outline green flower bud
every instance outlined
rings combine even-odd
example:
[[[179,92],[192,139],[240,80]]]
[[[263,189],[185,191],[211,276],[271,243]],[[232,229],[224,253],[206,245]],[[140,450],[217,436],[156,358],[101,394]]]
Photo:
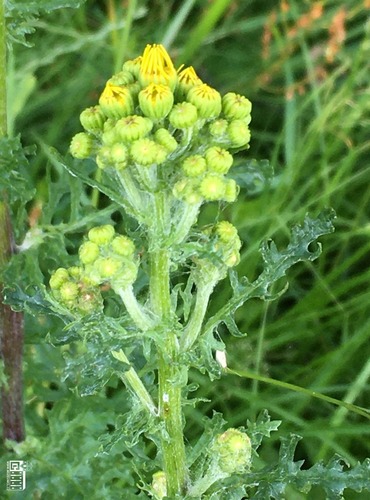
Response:
[[[128,85],[134,83],[135,79],[134,75],[129,71],[125,70],[122,70],[122,71],[112,76],[108,81],[111,85],[117,86],[121,86],[123,87]]]
[[[111,146],[117,142],[119,140],[116,129],[114,128],[109,128],[108,130],[104,131],[101,138],[102,142],[105,146]]]
[[[214,89],[210,87],[206,84],[201,84],[190,89],[187,96],[187,100],[191,103],[197,108],[200,118],[208,119],[217,117],[221,111],[221,95]]]
[[[138,97],[139,99],[139,104],[143,114],[152,119],[156,120],[160,120],[166,117],[172,108],[174,100],[173,94],[169,87],[165,85],[152,83],[140,92]]]
[[[83,316],[89,314],[95,313],[103,310],[103,300],[99,288],[87,288],[83,287],[78,298],[77,303],[74,304],[76,310]]]
[[[227,133],[232,143],[232,147],[242,147],[248,145],[251,136],[248,126],[244,120],[234,120],[228,125]]]
[[[145,49],[143,55],[140,67],[140,70],[138,79],[142,86],[145,87],[152,83],[168,85],[173,91],[177,82],[177,73],[173,65],[172,61],[165,48],[161,45],[154,44],[150,45],[148,44]]]
[[[95,243],[100,246],[100,245],[104,245],[109,244],[113,240],[115,233],[114,227],[111,225],[104,225],[92,228],[88,233],[88,237],[91,242]]]
[[[167,160],[169,153],[169,152],[165,147],[158,144],[157,145],[157,150],[156,159],[156,163],[159,165],[163,163]]]
[[[211,135],[216,138],[222,138],[226,133],[228,125],[227,121],[223,119],[219,119],[212,121],[209,125],[209,130]]]
[[[208,201],[214,201],[223,199],[225,191],[225,185],[224,181],[222,177],[216,174],[207,174],[203,179],[200,184],[199,189],[200,194]]]
[[[183,69],[182,65],[178,71],[178,83],[176,89],[176,94],[177,100],[181,102],[181,101],[185,100],[188,93],[190,89],[194,87],[203,83],[196,73],[193,67],[191,66]]]
[[[177,182],[176,182],[173,188],[173,193],[174,197],[182,200],[191,205],[200,203],[203,200],[199,192],[199,182],[195,179],[183,179]]]
[[[107,82],[106,86],[104,90],[99,99],[99,103],[105,115],[111,118],[120,118],[132,114],[134,110],[134,103],[130,93],[128,89]]]
[[[185,129],[193,126],[196,122],[198,118],[197,108],[193,104],[186,102],[181,102],[183,103],[176,104],[169,115],[169,120],[171,125],[175,128],[181,129]]]
[[[69,280],[69,274],[66,268],[58,268],[51,276],[49,283],[51,288],[51,289],[56,290],[60,289],[60,288],[63,284]]]
[[[122,69],[123,71],[127,71],[133,75],[136,80],[138,77],[140,72],[140,68],[142,60],[142,56],[140,56],[136,58],[135,59],[126,61],[123,65]]]
[[[117,143],[111,147],[111,157],[112,161],[117,169],[122,169],[126,167],[127,166],[128,154],[128,150],[123,144]]]
[[[117,258],[111,257],[107,257],[103,258],[98,258],[94,264],[94,267],[99,274],[103,279],[113,278],[122,268],[122,260]]]
[[[69,281],[65,281],[60,288],[60,296],[62,300],[66,302],[73,301],[76,299],[79,293],[79,288],[77,284],[73,282]]]
[[[226,221],[222,221],[218,223],[217,223],[215,227],[215,232],[221,241],[225,243],[229,243],[235,240],[238,236],[237,229],[230,222]]]
[[[167,129],[161,128],[156,131],[154,135],[156,142],[160,144],[161,146],[165,147],[168,152],[171,153],[177,149],[178,145],[177,141],[176,140],[170,133]]]
[[[77,280],[78,279],[80,279],[83,272],[82,268],[77,266],[73,266],[68,268],[68,272],[71,277]]]
[[[91,157],[94,151],[95,147],[94,141],[92,137],[88,134],[82,132],[75,135],[72,139],[70,146],[70,152],[72,156],[78,159],[85,159]]]
[[[149,139],[144,138],[133,142],[130,149],[130,154],[133,160],[137,163],[144,166],[148,166],[152,164],[157,163],[157,156],[160,152],[160,146],[153,141]]]
[[[156,498],[160,500],[167,496],[167,491],[166,476],[164,471],[159,471],[155,473],[154,473],[152,477],[152,489],[155,494]]]
[[[137,115],[133,115],[122,119],[118,120],[115,128],[119,137],[124,141],[129,142],[142,138],[149,134],[153,126],[153,122],[149,118],[145,118]]]
[[[238,250],[235,249],[230,252],[229,252],[227,256],[225,257],[224,262],[227,267],[233,267],[240,263],[240,254]]]
[[[115,290],[122,288],[125,288],[135,282],[137,277],[138,269],[137,265],[133,261],[125,262],[124,267],[110,280],[112,288]]]
[[[235,201],[239,193],[240,188],[237,184],[234,179],[226,179],[225,182],[225,192],[223,198],[225,201],[230,203]]]
[[[121,235],[117,235],[113,240],[111,244],[111,248],[114,253],[121,256],[126,257],[130,257],[134,254],[135,250],[135,246],[132,240],[126,236]]]
[[[111,130],[114,129],[116,122],[116,120],[111,118],[108,118],[105,122],[104,124],[103,131],[106,132]]]
[[[93,263],[99,256],[99,246],[95,243],[91,241],[87,241],[80,246],[79,251],[79,256],[81,263],[86,265],[89,264]]]
[[[198,155],[188,156],[182,163],[182,168],[185,174],[189,177],[196,177],[202,175],[206,170],[206,160],[202,156]]]
[[[226,174],[230,168],[233,162],[233,158],[231,154],[227,151],[219,147],[211,147],[206,151],[205,156],[208,168],[212,171],[221,174]]]
[[[97,166],[101,169],[107,168],[113,166],[113,162],[111,154],[111,147],[109,146],[102,146],[99,150],[96,159]]]
[[[249,116],[251,112],[252,106],[251,102],[245,97],[241,95],[230,92],[223,96],[222,101],[222,109],[224,114],[226,118],[230,120],[241,119],[245,118]]]
[[[213,451],[215,455],[213,458],[217,463],[220,469],[224,472],[230,474],[237,472],[242,472],[250,466],[252,450],[251,442],[247,434],[232,428],[221,434],[218,435],[213,446]]]
[[[100,106],[94,106],[86,109],[80,114],[80,121],[84,129],[89,132],[93,133],[97,133],[102,131],[106,118],[101,109]]]

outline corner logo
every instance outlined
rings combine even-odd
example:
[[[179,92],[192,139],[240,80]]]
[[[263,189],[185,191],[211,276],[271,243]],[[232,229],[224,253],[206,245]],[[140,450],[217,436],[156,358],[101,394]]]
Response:
[[[26,475],[27,465],[26,461],[19,461],[13,460],[15,461],[7,461],[7,490],[17,491],[21,491],[25,490],[26,486]]]

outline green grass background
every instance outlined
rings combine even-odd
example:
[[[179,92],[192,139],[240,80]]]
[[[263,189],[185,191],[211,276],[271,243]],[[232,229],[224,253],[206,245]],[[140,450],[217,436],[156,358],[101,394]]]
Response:
[[[370,96],[369,77],[370,45],[369,2],[360,0],[312,2],[304,1],[215,0],[155,1],[88,1],[77,10],[63,9],[35,21],[36,33],[27,37],[32,48],[15,45],[9,56],[9,126],[12,134],[21,133],[24,144],[39,144],[38,154],[31,158],[31,176],[37,188],[37,199],[29,209],[35,215],[48,201],[46,182],[47,160],[40,145],[44,143],[66,153],[71,136],[80,131],[79,114],[86,106],[95,104],[107,78],[127,59],[139,55],[147,43],[164,43],[176,64],[192,64],[202,79],[222,92],[233,91],[246,95],[253,103],[251,148],[237,156],[238,165],[250,158],[269,159],[276,175],[270,188],[252,196],[242,190],[238,200],[219,215],[237,225],[243,242],[242,258],[237,273],[253,279],[260,269],[259,242],[272,236],[280,246],[288,241],[290,226],[303,220],[305,213],[317,214],[324,207],[332,206],[337,214],[335,234],[321,238],[323,253],[317,262],[296,265],[289,273],[289,290],[276,302],[251,301],[238,310],[236,320],[245,338],[233,338],[225,331],[219,331],[228,348],[228,363],[231,368],[250,371],[301,386],[362,407],[370,407],[370,343],[370,225],[369,221],[370,177]],[[368,419],[304,394],[229,374],[210,384],[206,377],[194,372],[191,377],[201,385],[196,395],[211,400],[188,411],[187,439],[191,442],[200,433],[202,415],[221,410],[231,426],[240,426],[266,408],[274,419],[283,420],[279,431],[261,448],[261,463],[276,460],[278,436],[294,432],[303,436],[295,458],[305,460],[305,467],[338,453],[352,465],[370,455],[370,427]],[[47,413],[54,404],[71,405],[72,393],[59,380],[63,362],[58,350],[39,342],[51,326],[47,318],[26,319],[25,373],[27,428],[32,435],[48,435]],[[219,285],[210,310],[224,303],[230,291],[226,283]],[[200,219],[205,223],[220,212],[215,205],[205,208]],[[321,498],[318,492],[305,496],[288,491],[287,499]],[[69,210],[67,196],[64,209]]]

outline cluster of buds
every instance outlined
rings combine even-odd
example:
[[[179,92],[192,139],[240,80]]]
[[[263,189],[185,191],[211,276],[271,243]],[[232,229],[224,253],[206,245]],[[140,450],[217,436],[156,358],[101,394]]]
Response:
[[[237,198],[238,188],[234,180],[225,177],[232,165],[233,158],[229,151],[234,152],[248,147],[250,136],[249,128],[251,104],[246,97],[230,92],[222,97],[218,91],[201,81],[192,67],[175,69],[172,61],[162,45],[147,45],[142,56],[124,63],[122,70],[108,80],[97,105],[84,110],[79,117],[85,132],[79,133],[72,139],[70,150],[75,158],[95,158],[98,167],[107,171],[127,169],[140,189],[142,180],[140,170],[150,169],[155,179],[164,179],[168,191],[176,198],[190,204],[221,200],[232,202]]]
[[[50,279],[50,287],[55,298],[69,309],[83,315],[102,310],[103,304],[101,293],[101,286],[109,285],[115,291],[124,289],[131,285],[136,280],[138,269],[138,264],[135,254],[135,247],[133,241],[126,236],[116,234],[112,225],[104,225],[90,229],[88,239],[80,246],[79,251],[80,266],[67,269],[59,268],[53,273]]]
[[[215,440],[212,447],[212,462],[216,467],[226,474],[230,475],[234,473],[240,473],[245,471],[249,468],[251,461],[252,448],[250,439],[247,434],[237,429],[231,428],[223,433],[218,435]]]
[[[238,235],[237,229],[229,221],[222,221],[212,226],[206,228],[203,232],[212,244],[215,252],[221,260],[224,267],[227,268],[236,266],[240,260],[240,255],[241,241]]]

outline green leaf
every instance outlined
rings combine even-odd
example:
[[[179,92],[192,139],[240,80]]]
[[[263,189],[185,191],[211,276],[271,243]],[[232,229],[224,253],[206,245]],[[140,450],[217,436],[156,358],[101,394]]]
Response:
[[[333,210],[329,209],[320,214],[316,219],[307,215],[302,225],[293,227],[291,241],[283,251],[279,251],[273,241],[264,242],[260,249],[264,265],[264,270],[252,284],[245,278],[239,282],[235,273],[231,273],[230,279],[234,294],[227,304],[208,320],[203,329],[204,335],[215,330],[221,322],[229,322],[229,318],[233,315],[235,311],[251,298],[259,298],[265,300],[274,300],[287,288],[283,286],[279,292],[273,292],[273,285],[286,275],[287,270],[298,262],[315,260],[321,254],[321,245],[315,240],[323,235],[334,231],[333,221],[335,214]],[[313,244],[317,245],[312,249]]]
[[[348,469],[343,459],[337,456],[325,465],[321,461],[305,471],[301,469],[304,461],[294,461],[294,455],[297,444],[301,438],[295,435],[282,439],[278,462],[275,467],[267,467],[257,472],[251,472],[246,478],[246,484],[253,486],[258,484],[256,491],[249,498],[256,500],[280,499],[284,497],[285,490],[288,485],[303,493],[307,494],[313,486],[319,486],[325,491],[327,500],[342,500],[344,490],[349,489],[357,492],[370,491],[370,459],[366,459],[362,464],[357,464],[353,469]]]
[[[35,192],[29,174],[29,164],[27,156],[34,154],[35,150],[33,147],[23,148],[19,136],[12,138],[4,137],[0,138],[0,191],[6,191],[8,198],[8,202],[12,211],[13,219],[15,222],[15,227],[16,239],[19,239],[20,235],[24,232],[27,215],[25,208],[26,204],[33,198]]]
[[[5,13],[9,40],[14,43],[15,42],[20,43],[26,46],[31,46],[26,40],[26,35],[31,34],[35,31],[35,25],[37,18],[44,14],[47,14],[55,10],[66,8],[78,8],[87,0],[35,0],[31,1],[15,0],[5,0]]]

